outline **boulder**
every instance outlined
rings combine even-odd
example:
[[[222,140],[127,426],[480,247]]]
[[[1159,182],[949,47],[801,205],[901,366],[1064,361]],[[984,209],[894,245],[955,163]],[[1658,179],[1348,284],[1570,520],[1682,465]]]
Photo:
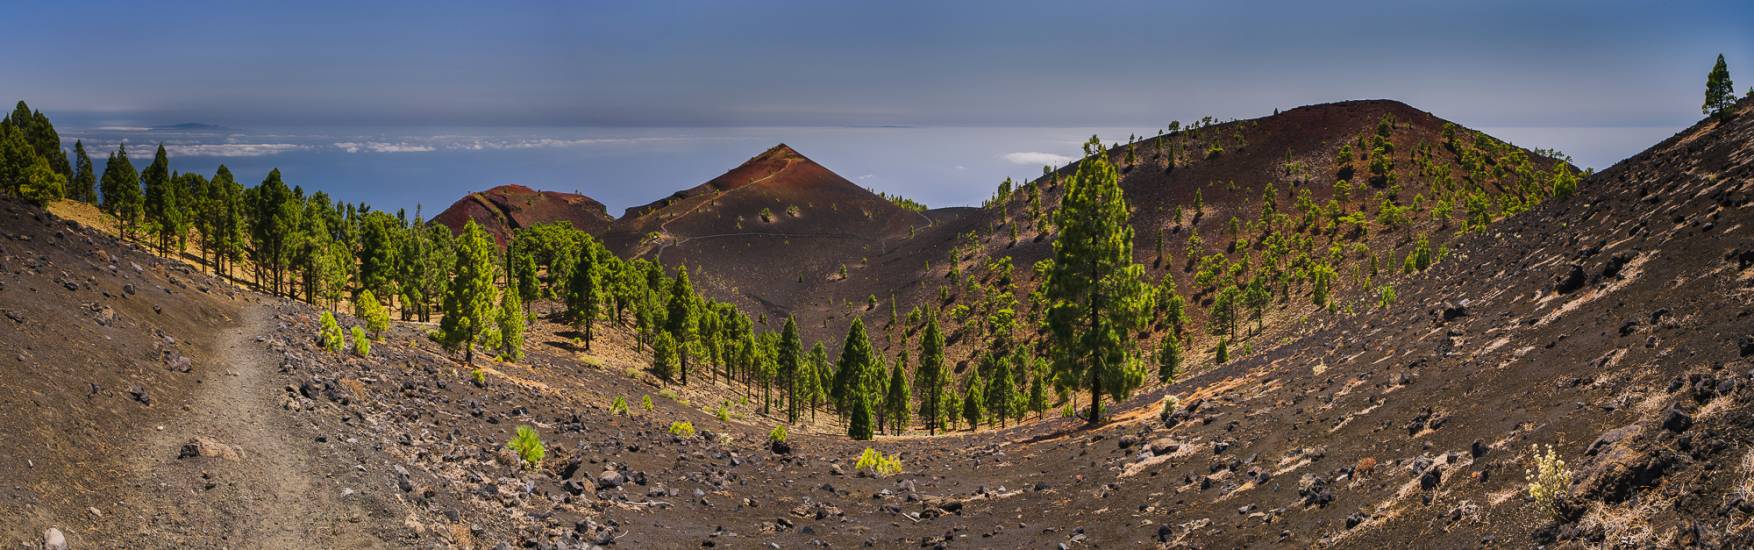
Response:
[[[238,460],[242,457],[242,453],[234,447],[203,436],[197,436],[189,442],[183,445],[179,454],[179,459],[198,458],[218,458],[226,460]]]
[[[45,550],[67,550],[69,547],[64,535],[58,528],[50,528],[44,531],[42,548]]]

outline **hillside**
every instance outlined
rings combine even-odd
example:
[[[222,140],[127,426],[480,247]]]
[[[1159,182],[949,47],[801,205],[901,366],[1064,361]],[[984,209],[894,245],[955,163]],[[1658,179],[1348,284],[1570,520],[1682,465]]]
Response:
[[[1210,368],[1217,341],[1229,338],[1233,356],[1268,348],[1336,321],[1348,312],[1371,308],[1425,237],[1425,249],[1440,262],[1445,245],[1459,235],[1539,202],[1558,163],[1395,101],[1373,100],[1306,106],[1258,119],[1228,122],[1202,121],[1156,137],[1105,147],[1105,154],[1122,170],[1120,182],[1133,212],[1134,254],[1154,284],[1169,276],[1188,305],[1184,347],[1193,350],[1189,369]],[[979,323],[991,314],[995,296],[1009,294],[1028,316],[1033,308],[1029,294],[1040,282],[1033,266],[1052,255],[1052,217],[1073,167],[1067,166],[995,194],[987,205],[926,229],[865,264],[852,265],[849,279],[814,290],[799,316],[828,326],[825,337],[839,337],[849,315],[865,315],[867,323],[887,324],[888,307],[867,311],[862,301],[873,294],[887,306],[891,297],[902,309],[927,305],[951,314],[951,356],[968,358],[983,349]],[[1275,296],[1258,319],[1241,315],[1235,335],[1214,333],[1208,319],[1214,300],[1227,285],[1244,286],[1259,274]],[[1341,147],[1368,151],[1381,131],[1390,163],[1384,178],[1373,177],[1365,154],[1354,152],[1349,163],[1338,162]],[[1318,266],[1331,270],[1326,307],[1316,304],[1314,273]],[[1152,332],[1162,335],[1171,325],[1160,311]],[[1007,268],[1014,287],[1007,293],[996,283]],[[1478,199],[1478,216],[1470,223],[1468,199]],[[1140,347],[1150,350],[1155,336]]]
[[[839,279],[841,265],[853,266],[885,254],[915,231],[932,227],[938,218],[906,210],[820,165],[782,143],[711,180],[649,204],[630,208],[602,239],[618,256],[651,258],[670,266],[689,265],[703,291],[750,311],[780,320],[790,311],[803,310],[827,296],[817,291]]]
[[[509,242],[514,231],[538,224],[561,221],[571,223],[573,227],[595,235],[603,234],[614,220],[608,214],[605,206],[592,198],[578,194],[550,191],[537,191],[521,185],[509,184],[466,195],[431,220],[459,232],[468,219],[476,221],[503,247]]]

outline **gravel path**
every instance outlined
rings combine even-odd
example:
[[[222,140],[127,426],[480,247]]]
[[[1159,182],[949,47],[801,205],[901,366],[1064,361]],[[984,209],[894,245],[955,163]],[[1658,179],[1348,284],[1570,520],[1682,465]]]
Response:
[[[236,325],[218,335],[217,358],[189,409],[145,439],[144,446],[131,460],[143,479],[143,492],[125,507],[147,522],[140,539],[192,546],[217,546],[259,548],[364,548],[392,546],[368,532],[367,513],[352,491],[317,467],[316,447],[303,438],[296,419],[278,407],[284,393],[272,373],[279,359],[256,338],[269,332],[272,319],[266,306],[244,307]],[[184,448],[198,437],[216,443],[206,450],[212,454],[237,456],[193,456]]]

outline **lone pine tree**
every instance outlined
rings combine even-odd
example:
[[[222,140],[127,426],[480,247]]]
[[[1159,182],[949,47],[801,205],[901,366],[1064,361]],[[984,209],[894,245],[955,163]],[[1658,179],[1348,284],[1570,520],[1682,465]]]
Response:
[[[1125,398],[1143,382],[1143,372],[1129,338],[1143,326],[1151,300],[1148,287],[1143,281],[1143,267],[1133,261],[1132,246],[1133,236],[1128,209],[1115,169],[1100,152],[1100,143],[1094,136],[1086,148],[1087,154],[1070,181],[1055,220],[1060,233],[1053,243],[1053,261],[1043,295],[1047,303],[1048,350],[1052,358],[1052,368],[1062,387],[1087,389],[1091,396],[1087,423],[1099,424],[1102,395]]]
[[[1723,55],[1720,53],[1713,68],[1708,75],[1702,112],[1708,115],[1726,115],[1735,102],[1734,87]]]

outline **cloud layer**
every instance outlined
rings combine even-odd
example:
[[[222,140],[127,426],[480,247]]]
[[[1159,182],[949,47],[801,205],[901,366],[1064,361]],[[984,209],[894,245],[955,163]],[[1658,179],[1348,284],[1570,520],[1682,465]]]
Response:
[[[1057,154],[1042,152],[1015,152],[1002,155],[1005,160],[1014,164],[1038,166],[1058,166],[1066,164],[1076,159],[1072,157]]]

